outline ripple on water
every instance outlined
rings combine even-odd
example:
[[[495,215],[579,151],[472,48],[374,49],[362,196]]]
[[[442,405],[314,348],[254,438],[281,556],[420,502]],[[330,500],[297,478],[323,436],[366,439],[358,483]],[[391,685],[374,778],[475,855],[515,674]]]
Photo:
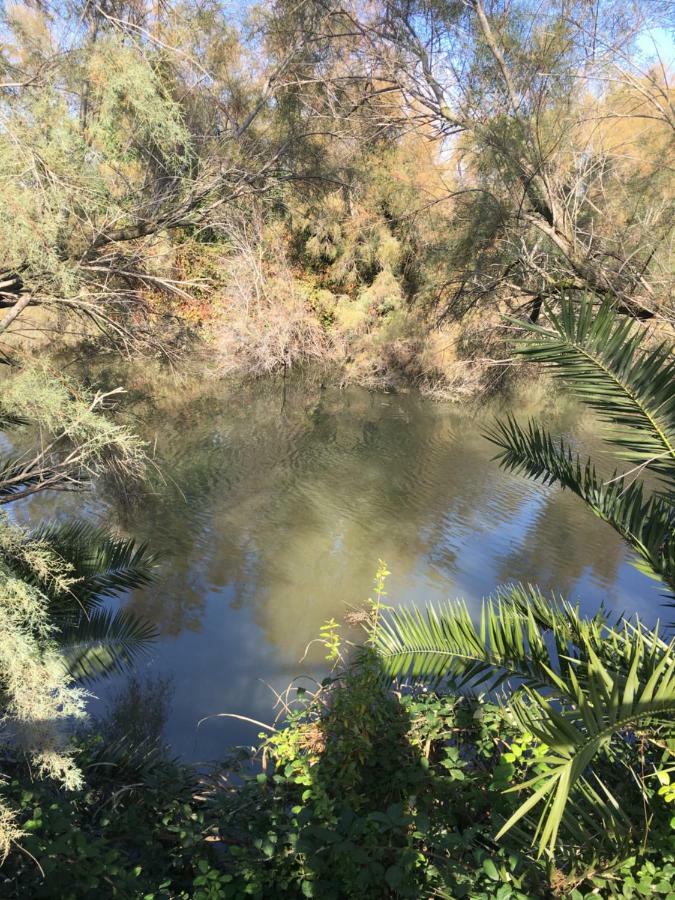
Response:
[[[118,497],[106,495],[97,500],[97,513],[146,540],[163,556],[161,582],[153,589],[136,591],[129,599],[135,611],[154,620],[162,634],[150,665],[174,678],[175,702],[166,733],[178,751],[194,758],[217,757],[228,743],[253,741],[256,733],[227,721],[195,732],[199,716],[228,711],[267,721],[272,714],[268,693],[257,688],[260,676],[279,689],[301,670],[321,675],[321,652],[297,662],[323,622],[368,598],[379,557],[389,565],[388,602],[395,604],[425,603],[462,595],[477,610],[480,597],[500,583],[522,579],[581,598],[583,609],[593,610],[601,600],[646,614],[660,607],[659,587],[628,566],[626,550],[617,535],[587,512],[577,498],[500,471],[493,459],[495,449],[480,434],[486,417],[415,397],[297,387],[262,384],[245,386],[204,402],[155,408],[147,424],[149,440],[155,441],[161,477],[153,478],[152,490],[130,511]]]

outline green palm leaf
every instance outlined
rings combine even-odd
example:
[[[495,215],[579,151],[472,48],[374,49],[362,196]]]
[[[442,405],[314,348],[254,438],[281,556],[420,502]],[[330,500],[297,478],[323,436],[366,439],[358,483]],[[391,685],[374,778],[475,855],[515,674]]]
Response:
[[[521,696],[516,698],[511,707],[522,728],[529,731],[550,750],[539,762],[549,767],[547,774],[510,790],[535,787],[535,791],[505,824],[496,837],[501,836],[541,801],[547,800],[545,815],[540,821],[537,833],[540,852],[554,849],[564,810],[570,794],[600,751],[627,729],[635,730],[647,723],[653,727],[665,722],[672,729],[675,712],[675,655],[672,644],[654,655],[657,644],[643,632],[636,632],[633,640],[627,641],[624,648],[628,653],[619,671],[609,669],[590,646],[585,684],[576,678],[573,668],[568,670],[567,681],[574,694],[570,708],[560,710],[546,697],[526,685]]]
[[[31,540],[45,541],[56,553],[73,567],[72,574],[78,579],[71,589],[71,599],[76,601],[77,606],[86,610],[98,605],[103,598],[116,596],[125,591],[146,585],[151,582],[156,557],[148,552],[147,545],[137,543],[132,539],[121,538],[98,526],[84,520],[74,520],[63,523],[49,523],[41,525],[28,535]],[[64,598],[55,598],[55,612],[64,604]],[[73,604],[69,601],[67,605],[72,608]]]
[[[26,460],[19,457],[6,457],[0,459],[0,505],[11,502],[36,491],[55,474],[52,470],[46,468],[39,471],[32,470],[26,466]]]
[[[543,772],[513,790],[528,790],[531,794],[499,832],[499,837],[539,806],[543,806],[535,834],[540,853],[555,850],[559,828],[569,814],[568,803],[573,794],[577,803],[595,792],[587,777],[596,756],[627,731],[665,722],[672,733],[675,710],[675,651],[654,633],[624,621],[612,628],[598,618],[584,622],[570,604],[559,604],[549,617],[536,608],[542,604],[534,589],[510,588],[484,605],[478,625],[474,624],[464,604],[450,604],[438,610],[397,610],[386,613],[371,638],[387,674],[435,680],[448,677],[455,687],[478,686],[491,691],[499,685],[507,692],[509,707],[523,731],[531,732],[546,749]],[[604,814],[621,823],[622,816],[607,787],[601,784]]]
[[[155,773],[177,762],[169,756],[168,748],[157,738],[147,738],[139,741],[128,735],[124,734],[112,740],[107,740],[90,754],[87,769],[98,769],[98,778],[102,778],[104,772],[108,773],[111,782],[125,784],[130,792],[134,787],[142,789],[144,782]]]
[[[78,680],[89,681],[115,673],[122,672],[133,666],[138,655],[146,651],[157,636],[154,627],[127,611],[98,610],[63,627],[58,634],[58,644],[63,654],[69,673]]]
[[[4,410],[0,406],[0,430],[4,430],[8,428],[25,425],[28,424],[28,420],[21,416]]]
[[[550,328],[529,323],[517,322],[529,334],[517,343],[517,350],[523,358],[550,366],[580,400],[595,410],[603,420],[621,428],[622,432],[609,438],[619,449],[622,456],[641,466],[648,466],[671,479],[675,478],[675,358],[672,347],[665,343],[651,350],[645,349],[646,331],[632,319],[619,317],[610,302],[597,309],[589,298],[577,303],[563,298],[558,313],[547,307]]]
[[[496,457],[505,469],[519,473],[547,484],[557,484],[574,492],[602,519],[612,525],[631,546],[641,559],[641,568],[661,579],[675,595],[675,507],[667,496],[645,497],[642,483],[637,481],[629,484],[625,478],[615,476],[606,482],[600,478],[590,460],[583,464],[581,460],[561,438],[554,440],[546,430],[531,420],[525,428],[510,417],[497,423],[485,433],[487,438],[501,450]]]
[[[391,676],[399,677],[405,675],[430,680],[450,679],[455,688],[473,687],[491,691],[513,677],[541,687],[554,685],[569,700],[564,682],[555,675],[560,659],[574,657],[572,638],[582,634],[584,640],[596,647],[601,645],[606,628],[600,619],[583,621],[573,606],[561,601],[551,607],[553,611],[543,626],[538,619],[545,600],[536,588],[514,585],[503,589],[483,604],[479,624],[475,624],[465,604],[460,601],[449,602],[438,609],[398,609],[382,619],[372,636],[383,670]]]

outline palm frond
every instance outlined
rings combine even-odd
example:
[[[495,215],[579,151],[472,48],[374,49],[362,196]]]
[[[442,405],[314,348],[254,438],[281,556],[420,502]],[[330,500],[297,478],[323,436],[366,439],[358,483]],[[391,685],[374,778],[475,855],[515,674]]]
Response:
[[[644,346],[646,333],[641,325],[629,318],[619,317],[609,301],[596,310],[590,298],[577,303],[563,298],[558,313],[547,307],[550,328],[530,323],[517,322],[529,334],[517,343],[517,352],[526,359],[547,365],[571,389],[578,399],[595,410],[602,419],[624,430],[620,434],[608,436],[608,440],[619,448],[621,456],[641,466],[647,466],[671,479],[675,477],[675,358],[672,347],[665,343],[648,351]]]
[[[572,491],[585,501],[595,514],[615,528],[641,558],[641,568],[662,580],[675,594],[675,507],[668,496],[645,497],[642,483],[638,481],[629,484],[623,476],[604,481],[600,478],[590,460],[583,464],[581,460],[561,438],[554,440],[548,432],[532,420],[524,428],[510,417],[505,420],[499,421],[486,432],[486,437],[501,450],[496,456],[503,468],[548,484],[557,484]]]
[[[495,592],[496,597],[503,598],[524,616],[531,614],[534,618],[537,625],[544,630],[557,630],[566,633],[569,640],[577,640],[591,628],[596,634],[599,629],[608,623],[608,617],[602,605],[591,619],[581,617],[578,604],[574,605],[565,599],[554,594],[545,597],[537,587],[530,584],[524,585],[516,583],[499,586]]]
[[[66,625],[58,632],[57,639],[69,673],[76,679],[85,682],[115,673],[122,672],[132,667],[138,655],[146,651],[151,643],[158,637],[153,626],[125,610],[120,610],[115,613],[108,609],[95,611],[86,616],[81,616],[79,620]]]
[[[45,523],[30,533],[29,539],[46,542],[58,555],[72,566],[72,574],[77,580],[71,588],[72,597],[80,608],[88,609],[99,604],[103,598],[117,596],[122,592],[146,585],[152,581],[155,556],[148,552],[147,544],[138,544],[132,539],[121,538],[98,526],[84,520],[72,520],[65,523]],[[60,604],[63,598],[57,598]]]
[[[5,410],[0,406],[0,431],[10,428],[28,424],[28,420],[25,418],[9,411]]]
[[[553,851],[573,793],[578,799],[594,791],[587,777],[594,758],[614,740],[622,740],[625,732],[638,729],[648,722],[672,724],[675,711],[675,654],[673,643],[667,645],[657,634],[625,621],[611,628],[600,619],[582,621],[573,606],[563,603],[550,617],[535,609],[541,601],[523,587],[509,590],[484,604],[478,625],[474,624],[464,604],[450,604],[440,609],[387,611],[371,638],[384,670],[391,675],[436,680],[447,677],[456,688],[469,685],[491,690],[498,686],[506,690],[510,709],[521,729],[534,735],[546,752],[538,761],[543,770],[513,790],[530,790],[530,796],[503,826],[500,836],[542,804],[535,837],[540,852]],[[622,817],[607,787],[601,784],[604,814],[618,820]]]
[[[107,772],[109,781],[118,788],[122,784],[127,795],[133,795],[133,791],[142,787],[147,780],[160,772],[168,770],[174,779],[178,773],[185,774],[183,769],[176,771],[174,767],[179,765],[177,757],[172,757],[167,748],[159,738],[146,738],[139,741],[126,733],[111,740],[107,740],[96,750],[89,754],[86,770],[96,769],[97,780],[103,780]]]
[[[433,681],[450,680],[456,690],[471,686],[492,692],[510,678],[523,679],[538,687],[550,686],[561,655],[568,658],[572,652],[569,639],[572,633],[594,631],[596,646],[600,641],[601,625],[583,624],[571,605],[561,606],[542,628],[532,607],[542,602],[537,589],[516,585],[502,590],[483,604],[478,627],[462,601],[449,602],[438,609],[430,606],[423,611],[417,608],[396,610],[381,620],[371,637],[384,672],[393,677],[409,676]],[[565,690],[564,683],[555,677],[556,690]],[[531,602],[530,594],[539,597]]]
[[[105,772],[109,773],[109,780],[119,785],[125,783],[135,783],[133,787],[137,787],[158,770],[176,762],[168,756],[166,747],[156,738],[148,738],[138,741],[127,735],[122,735],[112,740],[107,740],[99,749],[97,753],[93,753],[88,761],[87,770],[96,768],[99,780]],[[127,790],[133,790],[130,784]]]
[[[511,708],[523,729],[531,732],[549,751],[539,760],[548,770],[544,777],[537,776],[531,781],[510,790],[535,787],[534,792],[504,825],[496,837],[503,834],[540,802],[546,801],[545,815],[540,819],[537,833],[540,853],[547,849],[554,850],[567,799],[598,753],[626,730],[636,730],[645,724],[673,723],[675,712],[675,655],[672,644],[666,648],[650,639],[648,633],[637,631],[633,640],[624,641],[624,664],[619,671],[611,671],[589,646],[588,678],[585,684],[575,678],[574,671],[569,668],[566,679],[574,695],[571,707],[560,709],[546,697],[526,684],[521,695],[512,700]]]

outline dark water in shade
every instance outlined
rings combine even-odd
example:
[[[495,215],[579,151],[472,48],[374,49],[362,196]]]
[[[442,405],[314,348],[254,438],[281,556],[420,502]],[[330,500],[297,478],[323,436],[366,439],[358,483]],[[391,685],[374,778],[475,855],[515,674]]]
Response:
[[[155,623],[162,637],[141,665],[142,673],[171,676],[173,692],[165,733],[175,751],[192,760],[216,759],[234,744],[254,743],[259,728],[233,719],[213,718],[196,727],[200,719],[227,711],[268,722],[274,718],[274,694],[301,673],[322,676],[322,651],[314,644],[304,663],[298,662],[324,621],[367,599],[380,557],[389,566],[388,603],[426,603],[462,596],[473,607],[497,585],[519,579],[579,600],[583,609],[592,613],[602,601],[609,610],[637,612],[649,622],[663,612],[660,587],[631,566],[629,553],[617,535],[570,494],[503,473],[491,459],[495,450],[480,434],[496,409],[471,410],[410,395],[377,394],[357,389],[322,389],[319,383],[270,381],[244,386],[165,383],[150,400],[142,375],[124,375],[131,390],[130,414],[154,450],[161,475],[153,475],[150,491],[140,499],[124,498],[110,490],[84,501],[88,513],[148,541],[162,556],[158,580],[152,587],[134,592],[123,602]],[[597,452],[600,445],[593,420],[570,407],[545,411],[550,427],[573,436],[582,448]],[[511,406],[516,414],[539,414],[542,395]],[[63,508],[63,497],[33,503],[31,516]],[[94,686],[101,699],[121,685],[115,681]]]

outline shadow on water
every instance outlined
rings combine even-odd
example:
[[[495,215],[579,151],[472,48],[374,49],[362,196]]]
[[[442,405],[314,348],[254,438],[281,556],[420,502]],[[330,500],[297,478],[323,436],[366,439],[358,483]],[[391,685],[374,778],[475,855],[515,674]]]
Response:
[[[187,379],[179,384],[134,367],[105,375],[111,387],[123,383],[130,389],[129,421],[146,439],[157,463],[145,488],[128,495],[106,488],[86,500],[87,512],[148,542],[163,558],[155,586],[133,592],[126,602],[161,632],[149,669],[173,677],[175,686],[167,737],[178,752],[191,759],[215,758],[231,743],[249,743],[255,734],[241,722],[211,721],[197,731],[198,720],[224,710],[266,721],[272,694],[266,684],[279,691],[298,670],[321,675],[321,663],[311,651],[303,668],[297,663],[324,621],[365,600],[380,557],[392,571],[390,597],[399,604],[437,602],[460,596],[473,606],[501,582],[519,579],[567,593],[589,610],[604,602],[610,609],[636,611],[648,622],[659,605],[658,586],[630,568],[621,539],[569,495],[502,472],[493,461],[494,449],[482,436],[482,428],[494,412],[426,401],[415,394],[377,394],[355,388],[342,390],[306,381],[266,381],[235,385]],[[572,407],[552,411],[554,430],[573,434],[580,448],[594,449],[598,442],[593,423]],[[65,499],[42,497],[32,510],[35,515],[70,514]],[[518,413],[539,412],[523,400],[518,403]],[[82,498],[72,500],[81,512]]]

